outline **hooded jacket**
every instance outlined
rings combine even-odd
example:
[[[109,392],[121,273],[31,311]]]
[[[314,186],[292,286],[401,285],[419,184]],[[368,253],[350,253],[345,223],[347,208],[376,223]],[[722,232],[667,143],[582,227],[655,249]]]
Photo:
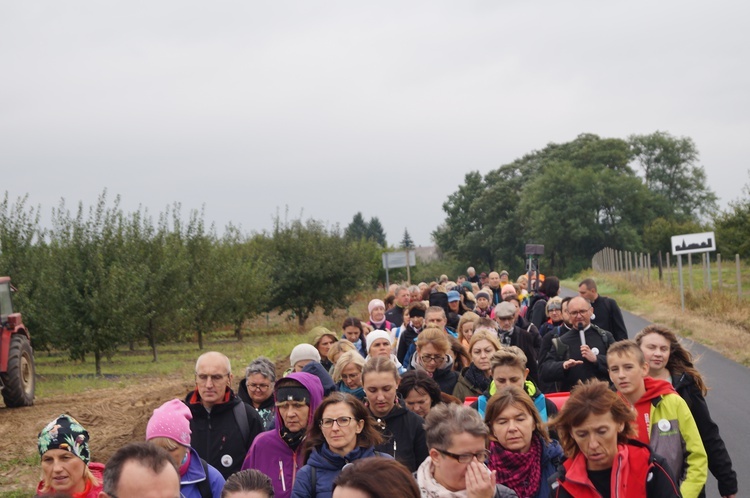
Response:
[[[404,363],[404,359],[407,353],[409,348],[414,342],[418,336],[418,334],[424,329],[416,330],[409,322],[405,327],[399,337],[397,353],[397,358],[399,362]]]
[[[461,371],[452,395],[464,402],[467,397],[479,397],[483,392],[481,388],[473,384],[466,376],[467,372],[470,367],[466,367]]]
[[[631,440],[626,444],[618,444],[618,452],[613,463],[611,478],[611,498],[680,498],[680,493],[664,459],[650,450],[648,446],[638,441]],[[584,454],[579,451],[573,458],[566,460],[549,481],[552,487],[551,496],[557,498],[602,498],[587,475],[587,463]]]
[[[272,429],[274,425],[275,403],[273,394],[271,394],[256,410],[258,414],[263,422],[263,429],[264,431]],[[255,407],[247,389],[247,381],[244,377],[239,384],[237,396],[244,402],[249,405]]]
[[[442,392],[453,395],[452,394],[458,380],[458,373],[453,370],[454,359],[449,355],[447,355],[448,360],[431,374],[428,373],[438,384]],[[412,356],[410,367],[411,369],[427,371],[422,364],[418,354],[416,352]]]
[[[300,469],[292,491],[292,498],[331,498],[333,482],[345,465],[356,460],[369,457],[382,456],[376,453],[373,447],[356,447],[344,457],[340,456],[329,449],[327,443],[323,443],[322,447],[313,449],[306,465]],[[313,467],[315,471],[315,476],[313,484]]]
[[[210,413],[202,404],[197,388],[186,396],[185,401],[193,416],[190,426],[192,432],[191,444],[200,456],[219,471],[225,479],[240,469],[243,459],[256,436],[263,431],[263,422],[255,409],[245,403],[228,388],[223,402],[213,405]],[[249,427],[249,435],[247,440],[243,440],[242,433],[235,416],[234,409],[239,403],[244,407]]]
[[[383,436],[384,442],[375,447],[376,451],[389,455],[407,467],[411,472],[415,471],[428,455],[424,426],[424,420],[417,414],[405,408],[404,401],[398,398],[398,402],[385,417],[378,417],[370,412],[376,426]]]
[[[72,494],[70,498],[98,498],[99,494],[103,488],[103,474],[105,466],[104,464],[96,462],[90,462],[88,465],[89,469],[98,482],[96,486],[92,485],[88,487],[88,490],[84,490],[84,492]],[[43,496],[55,494],[54,490],[47,491],[46,493],[42,491],[44,486],[44,481],[40,481],[37,487],[36,496]]]
[[[225,482],[224,478],[219,471],[209,464],[208,467],[208,476],[205,472],[200,457],[194,448],[189,448],[190,460],[185,474],[180,476],[180,491],[183,498],[202,498],[199,486],[199,483],[207,479],[211,490],[213,498],[220,498]]]
[[[275,429],[261,434],[256,439],[247,454],[242,465],[242,470],[249,469],[257,469],[270,477],[277,498],[289,498],[299,470],[304,465],[303,444],[299,445],[296,450],[292,450],[281,437],[280,433],[284,426],[280,413],[275,412]],[[290,380],[298,382],[310,393],[310,408],[308,416],[308,428],[313,422],[313,415],[323,398],[323,389],[319,379],[311,374],[301,372],[292,374],[277,381],[272,399],[275,399],[278,388],[288,384]]]
[[[705,398],[697,386],[693,377],[686,373],[682,373],[679,377],[673,377],[673,385],[678,394],[683,398],[690,409],[695,421],[707,454],[709,471],[716,477],[720,496],[736,495],[738,490],[737,476],[732,466],[732,461],[729,455],[716,423],[711,418]]]
[[[644,377],[646,392],[634,405],[637,412],[638,440],[649,445],[654,452],[664,457],[680,483],[680,490],[684,498],[693,498],[699,496],[706,482],[708,465],[706,452],[694,419],[687,404],[674,390],[668,381]]]
[[[312,361],[303,367],[302,372],[311,374],[319,378],[324,392],[324,397],[337,390],[333,379],[326,369],[318,362]]]

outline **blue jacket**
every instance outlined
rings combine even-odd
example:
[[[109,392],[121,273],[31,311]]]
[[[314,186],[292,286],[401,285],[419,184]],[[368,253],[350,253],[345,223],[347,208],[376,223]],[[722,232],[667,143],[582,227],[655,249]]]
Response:
[[[224,478],[219,471],[212,466],[208,464],[208,477],[205,473],[198,454],[195,449],[189,447],[190,459],[186,473],[180,476],[181,489],[181,493],[184,498],[201,498],[201,494],[198,485],[199,482],[208,478],[213,497],[220,498],[225,482]]]
[[[359,459],[376,456],[389,456],[376,453],[373,447],[357,447],[344,457],[340,456],[329,449],[325,442],[320,448],[314,448],[306,465],[299,470],[292,492],[292,498],[309,498],[314,496],[318,498],[332,498],[332,483],[346,464]],[[312,489],[312,467],[315,467],[315,490]]]
[[[563,451],[560,445],[556,440],[552,440],[551,443],[542,442],[543,446],[543,450],[541,462],[541,484],[540,489],[535,498],[546,498],[550,497],[552,492],[548,480],[551,476],[555,474],[560,463],[563,457]]]

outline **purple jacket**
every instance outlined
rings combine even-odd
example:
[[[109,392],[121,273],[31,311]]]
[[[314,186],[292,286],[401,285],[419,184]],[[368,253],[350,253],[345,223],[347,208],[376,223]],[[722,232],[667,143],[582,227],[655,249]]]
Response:
[[[283,427],[283,422],[278,411],[275,412],[275,429],[260,434],[256,437],[247,454],[241,469],[257,469],[271,478],[276,498],[290,498],[298,470],[304,465],[302,448],[303,443],[294,451],[281,439],[280,432]],[[310,392],[311,402],[308,419],[308,428],[313,422],[313,415],[323,398],[323,388],[319,378],[311,374],[301,372],[291,374],[276,382],[274,395],[274,399],[278,388],[288,383],[288,379],[295,380],[301,384]]]

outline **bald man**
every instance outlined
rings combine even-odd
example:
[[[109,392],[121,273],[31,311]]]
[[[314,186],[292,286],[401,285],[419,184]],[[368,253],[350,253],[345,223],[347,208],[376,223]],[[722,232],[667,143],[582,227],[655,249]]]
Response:
[[[570,318],[571,329],[563,333],[559,337],[552,339],[552,345],[540,363],[539,367],[541,379],[544,383],[556,383],[561,391],[568,391],[580,381],[584,381],[593,378],[609,382],[609,375],[606,355],[608,347],[616,341],[611,333],[603,330],[591,323],[592,306],[589,301],[577,295],[568,302],[568,314]],[[584,342],[580,341],[583,333]]]
[[[190,409],[193,417],[190,423],[192,433],[191,444],[201,457],[218,470],[226,478],[240,470],[245,456],[257,434],[263,431],[263,423],[255,409],[236,396],[231,388],[233,378],[229,358],[218,352],[206,352],[197,359],[195,370],[195,389],[187,395],[185,402]]]

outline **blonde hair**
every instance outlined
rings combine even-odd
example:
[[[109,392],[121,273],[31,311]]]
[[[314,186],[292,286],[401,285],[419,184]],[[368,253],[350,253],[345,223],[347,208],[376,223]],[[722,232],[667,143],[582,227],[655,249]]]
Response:
[[[472,337],[469,343],[469,354],[471,354],[471,350],[477,342],[483,340],[487,340],[492,344],[496,351],[500,350],[502,346],[500,344],[498,340],[496,335],[485,329],[481,329],[483,330],[476,331]]]
[[[491,364],[490,372],[494,372],[495,367],[506,366],[514,367],[524,371],[525,371],[527,363],[527,358],[524,352],[516,346],[509,346],[501,348],[493,354],[490,360]]]
[[[359,352],[355,350],[344,352],[339,358],[334,367],[333,378],[334,382],[338,382],[342,380],[341,373],[349,365],[353,363],[359,367],[361,373],[365,364],[365,360]]]
[[[333,343],[331,346],[327,355],[328,360],[333,362],[334,357],[338,354],[343,353],[350,351],[356,351],[356,348],[353,343],[345,339],[342,339]]]
[[[457,327],[457,331],[460,336],[463,332],[463,326],[467,323],[473,323],[476,327],[476,324],[480,317],[475,313],[470,311],[463,314],[460,319]]]
[[[421,350],[425,345],[431,344],[438,350],[445,354],[451,351],[451,345],[444,330],[433,326],[434,327],[429,327],[422,331],[417,337],[416,345],[417,350]]]

